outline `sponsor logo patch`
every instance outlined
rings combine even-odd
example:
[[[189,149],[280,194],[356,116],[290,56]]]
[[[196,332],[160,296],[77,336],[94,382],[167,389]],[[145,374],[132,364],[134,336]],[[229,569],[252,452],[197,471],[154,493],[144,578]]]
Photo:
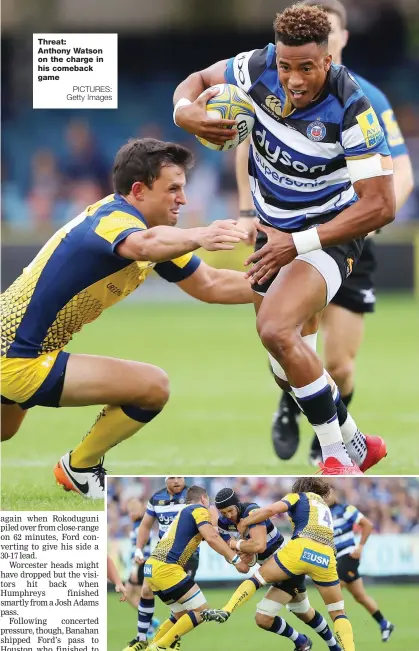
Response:
[[[152,566],[146,563],[144,566],[144,576],[147,577],[152,577]]]
[[[313,141],[320,141],[324,139],[326,135],[326,128],[324,124],[318,119],[309,124],[306,131],[308,138]]]
[[[346,277],[348,277],[352,272],[353,268],[353,264],[354,260],[353,257],[348,257],[346,260]]]
[[[304,548],[302,555],[301,554],[300,560],[316,566],[324,568],[328,568],[330,561],[330,557],[324,554],[315,551],[308,548]]]
[[[365,111],[356,117],[358,123],[364,136],[367,148],[372,148],[379,144],[384,139],[384,134],[375,112],[371,106],[370,108]]]
[[[282,104],[280,99],[274,95],[270,94],[265,99],[265,104],[268,109],[268,112],[276,116],[277,117],[281,117],[282,115]]]

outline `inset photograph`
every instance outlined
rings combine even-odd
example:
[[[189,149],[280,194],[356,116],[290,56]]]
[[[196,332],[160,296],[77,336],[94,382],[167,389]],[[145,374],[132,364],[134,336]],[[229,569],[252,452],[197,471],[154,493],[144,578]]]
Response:
[[[169,649],[222,651],[241,646],[269,651],[280,648],[301,651],[325,648],[335,651],[371,651],[385,641],[393,651],[412,649],[419,636],[419,624],[415,619],[415,598],[419,574],[419,480],[415,478],[346,478],[249,476],[144,477],[107,477],[108,559],[108,651],[158,651]]]

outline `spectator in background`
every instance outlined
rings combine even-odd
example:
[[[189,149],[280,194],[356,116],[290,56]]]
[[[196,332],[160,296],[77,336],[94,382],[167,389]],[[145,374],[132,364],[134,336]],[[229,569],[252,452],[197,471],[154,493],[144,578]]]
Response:
[[[31,161],[31,176],[29,193],[27,198],[30,218],[36,228],[41,228],[52,226],[56,204],[60,199],[62,192],[62,180],[58,167],[58,163],[52,151],[45,149],[35,151]]]
[[[87,123],[79,120],[73,120],[68,124],[65,135],[68,151],[61,165],[63,175],[67,188],[67,193],[70,198],[74,187],[77,183],[88,181],[95,184],[99,189],[99,195],[103,196],[112,192],[112,187],[109,172],[109,166],[105,158],[98,147]]]

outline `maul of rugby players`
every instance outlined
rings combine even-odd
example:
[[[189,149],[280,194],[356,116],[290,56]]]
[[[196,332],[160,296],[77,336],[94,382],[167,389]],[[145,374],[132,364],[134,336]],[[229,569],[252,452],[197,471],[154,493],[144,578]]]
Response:
[[[155,604],[154,595],[144,576],[144,564],[150,556],[150,536],[153,525],[157,522],[159,539],[163,538],[178,514],[185,506],[188,488],[185,483],[184,477],[168,476],[165,480],[165,486],[153,493],[148,502],[144,516],[136,532],[134,557],[142,587],[140,600],[138,606],[138,616],[137,635],[123,651],[139,651],[147,646],[146,640],[150,637],[151,627],[154,628],[153,619]],[[198,567],[199,559],[199,547],[191,556],[185,566],[186,573],[194,580]]]
[[[301,575],[272,584],[266,594],[258,604],[256,614],[256,623],[260,628],[291,639],[294,643],[296,651],[311,649],[312,643],[307,636],[299,633],[282,618],[278,616],[281,608],[286,605],[287,609],[317,632],[331,651],[340,651],[340,647],[337,643],[326,621],[321,614],[314,610],[310,604],[305,586],[305,576]],[[218,528],[220,534],[227,543],[241,555],[242,559],[250,564],[253,560],[262,566],[278,550],[285,546],[284,537],[269,518],[262,522],[250,526],[242,537],[238,530],[238,523],[260,507],[255,503],[241,502],[238,496],[232,488],[227,487],[220,490],[215,497],[215,505],[219,511]]]
[[[185,292],[203,301],[219,303],[246,303],[252,301],[249,283],[241,272],[213,269],[191,253],[200,247],[210,250],[228,250],[247,235],[232,220],[218,221],[208,226],[188,229],[176,228],[180,207],[185,204],[185,174],[192,164],[191,152],[179,145],[150,139],[128,141],[117,153],[113,170],[115,193],[90,206],[53,236],[18,278],[2,295],[1,383],[2,401],[1,410],[2,440],[10,439],[18,430],[28,408],[38,405],[54,407],[70,407],[99,404],[106,405],[89,432],[75,449],[61,458],[54,471],[57,481],[68,490],[73,490],[88,498],[99,499],[104,497],[104,480],[103,455],[113,447],[134,434],[159,414],[169,397],[168,377],[162,369],[148,364],[106,357],[67,353],[63,350],[74,334],[101,315],[104,309],[122,300],[143,283],[153,268],[166,280],[177,283]],[[146,345],[146,335],[142,333],[141,345]]]
[[[360,259],[322,314],[323,354],[326,368],[338,386],[344,404],[349,407],[354,391],[355,359],[363,339],[365,314],[375,312],[374,272],[376,267],[374,239],[369,237],[365,240]],[[387,97],[373,84],[351,71],[353,76],[369,99],[384,132],[393,163],[396,212],[403,206],[412,191],[414,182],[411,161],[402,135]],[[276,453],[283,461],[292,458],[297,450],[299,442],[299,418],[301,411],[289,392],[285,391],[282,396],[272,426],[272,439]],[[254,208],[249,184],[248,161],[250,138],[238,147],[236,165],[241,219],[237,222],[249,231],[249,243],[254,243],[257,233],[254,222],[257,212]],[[327,11],[331,25],[328,47],[335,64],[342,64],[342,51],[348,40],[346,9],[339,0],[302,0],[302,5],[319,5]],[[314,435],[310,453],[310,461],[316,466],[321,459],[321,449],[316,435]]]
[[[152,591],[172,610],[171,616],[162,624],[148,649],[154,651],[168,648],[177,643],[180,638],[202,623],[201,611],[207,607],[206,599],[201,590],[194,580],[186,571],[186,564],[204,539],[212,549],[234,564],[237,570],[242,573],[248,572],[249,568],[219,535],[212,523],[207,492],[203,487],[192,486],[187,490],[186,505],[172,523],[164,536],[159,542],[144,566],[144,574]]]
[[[341,588],[336,567],[335,549],[333,539],[333,525],[330,510],[325,501],[330,492],[330,485],[321,478],[305,477],[296,480],[292,488],[292,493],[288,494],[279,501],[264,508],[254,510],[236,525],[243,536],[249,526],[263,522],[278,514],[287,513],[293,524],[293,532],[291,540],[284,546],[278,549],[253,575],[239,586],[226,605],[221,609],[205,609],[201,616],[206,621],[226,622],[232,613],[250,599],[260,587],[298,577],[310,576],[317,588],[333,621],[337,642],[344,651],[355,651],[352,627],[345,614]]]
[[[337,570],[341,585],[349,591],[357,602],[361,604],[370,614],[380,627],[382,641],[387,642],[395,627],[392,623],[383,616],[376,601],[366,592],[362,577],[359,572],[359,567],[364,547],[373,529],[371,521],[366,518],[356,506],[338,501],[334,488],[326,499],[332,515],[334,532],[334,541],[336,549]],[[355,539],[355,526],[360,530],[360,539],[357,545]]]
[[[235,84],[251,95],[256,111],[249,165],[253,201],[261,219],[257,226],[261,236],[255,251],[245,263],[254,265],[248,273],[253,282],[258,334],[271,357],[275,374],[289,384],[318,437],[322,448],[323,474],[357,474],[375,464],[385,453],[385,445],[379,437],[366,437],[361,434],[336,391],[334,396],[322,363],[314,349],[317,328],[306,337],[301,336],[302,326],[328,304],[358,261],[366,234],[394,220],[395,204],[391,157],[377,116],[359,85],[343,66],[334,65],[328,50],[328,39],[331,29],[327,13],[319,7],[293,5],[275,19],[275,45],[243,53],[192,74],[177,87],[174,97],[176,123],[186,130],[216,143],[224,142],[223,125],[231,126],[229,121],[207,119],[199,94],[212,85],[225,82]]]

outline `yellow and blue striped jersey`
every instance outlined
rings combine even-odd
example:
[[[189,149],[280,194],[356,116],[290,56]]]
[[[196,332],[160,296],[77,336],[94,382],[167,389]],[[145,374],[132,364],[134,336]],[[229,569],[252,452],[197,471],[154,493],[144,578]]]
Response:
[[[293,529],[293,533],[292,538],[308,538],[320,543],[330,546],[335,551],[333,531],[333,519],[329,507],[321,497],[317,494],[308,492],[309,493],[289,493],[281,500],[287,504],[288,508],[288,515],[292,523]]]
[[[82,327],[98,318],[104,310],[123,299],[141,285],[153,269],[169,282],[178,282],[192,274],[200,263],[199,257],[189,253],[171,261],[156,264],[146,261],[134,261],[123,258],[116,253],[116,246],[131,233],[147,229],[147,224],[143,215],[119,194],[115,193],[86,208],[82,213],[55,233],[21,274],[1,297],[1,318],[2,322],[1,345],[1,356],[20,358],[31,358],[63,348]]]
[[[209,511],[201,504],[192,504],[184,507],[176,517],[168,530],[159,542],[153,552],[151,556],[160,561],[170,564],[177,564],[184,567],[203,539],[199,531],[200,527],[205,524],[211,524],[211,517]]]

